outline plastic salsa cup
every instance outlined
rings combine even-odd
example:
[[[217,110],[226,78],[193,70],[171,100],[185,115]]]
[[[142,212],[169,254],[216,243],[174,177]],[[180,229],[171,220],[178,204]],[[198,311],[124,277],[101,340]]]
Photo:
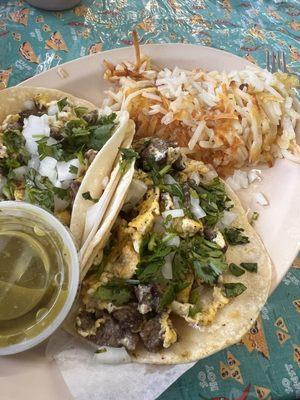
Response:
[[[57,219],[53,215],[41,208],[24,202],[12,201],[1,201],[0,206],[0,355],[14,354],[32,348],[46,339],[56,330],[66,317],[70,310],[75,298],[79,282],[79,264],[76,246],[67,228]]]

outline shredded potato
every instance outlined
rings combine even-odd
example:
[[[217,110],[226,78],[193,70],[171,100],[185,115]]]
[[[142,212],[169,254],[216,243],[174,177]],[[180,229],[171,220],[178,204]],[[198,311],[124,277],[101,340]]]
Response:
[[[300,124],[300,115],[296,108],[291,88],[298,85],[297,79],[286,74],[272,74],[265,70],[252,66],[240,71],[233,71],[229,73],[213,71],[208,73],[198,68],[190,71],[176,67],[172,70],[167,68],[161,69],[152,65],[149,58],[141,55],[137,36],[134,31],[133,39],[136,56],[135,64],[125,61],[117,66],[105,61],[105,78],[115,84],[115,90],[107,92],[103,104],[103,109],[114,111],[126,109],[136,124],[136,138],[155,136],[177,142],[189,156],[213,165],[221,175],[228,175],[235,169],[251,164],[266,163],[271,166],[276,158],[286,158],[300,163],[300,153],[299,146],[296,142],[296,132]]]

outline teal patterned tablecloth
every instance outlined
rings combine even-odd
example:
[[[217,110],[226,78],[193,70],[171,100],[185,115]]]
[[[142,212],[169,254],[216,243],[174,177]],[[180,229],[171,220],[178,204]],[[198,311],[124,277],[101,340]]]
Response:
[[[237,1],[233,0],[86,0],[72,10],[61,12],[47,12],[32,8],[23,1],[2,1],[0,3],[0,88],[10,86],[59,64],[91,53],[132,44],[130,32],[134,27],[138,30],[142,43],[182,42],[197,43],[226,50],[264,66],[264,55],[267,48],[287,51],[289,68],[297,70],[300,64],[300,1],[264,0]],[[175,382],[159,399],[164,400],[194,400],[210,399],[251,400],[300,399],[300,260],[295,260],[294,265],[263,309],[259,319],[239,344],[235,345],[199,362]]]

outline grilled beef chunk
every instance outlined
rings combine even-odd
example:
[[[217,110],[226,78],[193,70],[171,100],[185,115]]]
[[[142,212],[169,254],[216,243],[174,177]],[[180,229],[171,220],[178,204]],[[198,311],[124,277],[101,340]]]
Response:
[[[56,126],[51,126],[50,129],[50,136],[55,139],[58,140],[64,139],[63,138],[63,136],[61,132],[61,128],[55,127]]]
[[[77,329],[82,336],[85,336],[83,331],[90,331],[94,328],[96,328],[96,334],[88,334],[86,337],[92,342],[100,346],[125,347],[129,350],[134,350],[139,340],[139,336],[135,333],[132,332],[124,326],[121,326],[118,321],[111,316],[106,310],[97,310],[94,312],[89,312],[85,310],[81,310],[77,319]]]
[[[31,115],[39,116],[39,117],[43,115],[43,114],[47,114],[47,110],[45,106],[39,107],[36,103],[33,108],[22,111],[19,114],[20,118],[19,121],[23,124],[25,118],[27,118]]]
[[[81,184],[81,182],[75,180],[71,182],[70,186],[72,199],[72,203],[74,202],[75,198]]]
[[[136,298],[137,296],[138,302],[138,309],[141,314],[145,314],[152,311],[157,309],[159,302],[159,294],[157,288],[153,285],[143,285],[141,284],[134,287]]]
[[[149,320],[144,324],[142,329],[140,333],[139,334],[146,348],[151,352],[156,352],[162,349],[163,348],[163,344],[162,329],[159,315],[157,315],[157,316]]]
[[[99,151],[97,151],[93,149],[89,149],[89,150],[85,152],[84,157],[86,161],[87,159],[88,163],[89,164],[93,163],[92,162],[95,158],[98,152]]]
[[[204,234],[204,238],[207,240],[212,241],[215,237],[216,239],[217,234],[213,229],[205,227],[203,232]]]
[[[158,138],[147,138],[136,142],[134,145],[135,150],[139,153],[140,158],[137,161],[137,166],[142,169],[146,171],[152,170],[151,169],[153,161],[159,166],[163,166],[166,163],[168,155],[168,149],[177,147],[174,143]]]
[[[130,304],[132,305],[125,306],[115,310],[112,313],[113,318],[116,319],[125,330],[129,330],[134,333],[139,332],[141,328],[143,321],[143,316],[138,312],[136,304]]]
[[[172,166],[176,171],[180,171],[184,170],[186,166],[183,160],[183,158],[181,154],[180,155],[177,159],[172,165]]]
[[[94,327],[95,323],[95,314],[87,311],[85,310],[80,310],[79,314],[78,314],[76,323],[77,327],[84,331],[86,331],[90,330]]]

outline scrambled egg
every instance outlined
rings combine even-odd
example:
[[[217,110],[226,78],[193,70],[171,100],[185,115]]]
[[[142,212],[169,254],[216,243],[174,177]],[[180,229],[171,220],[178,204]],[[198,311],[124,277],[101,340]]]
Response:
[[[219,309],[223,308],[225,305],[229,303],[229,299],[224,296],[221,291],[221,288],[217,287],[214,287],[213,292],[213,299],[211,303],[207,308],[202,311],[198,312],[193,318],[189,317],[189,313],[190,307],[193,307],[193,305],[188,303],[183,304],[176,301],[171,302],[171,310],[176,314],[184,318],[188,322],[198,325],[206,326],[211,324],[215,318],[217,313]]]
[[[163,342],[163,347],[166,348],[170,347],[171,345],[177,341],[177,335],[175,330],[173,329],[171,320],[169,318],[169,314],[167,313],[163,313],[160,320],[161,326],[161,330],[160,334],[162,335],[164,341]]]
[[[158,188],[150,189],[147,193],[147,198],[140,204],[138,208],[139,212],[138,216],[128,223],[129,228],[132,228],[131,233],[133,244],[134,249],[138,252],[143,238],[146,234],[150,232],[154,224],[155,216],[160,215],[159,202],[159,198],[160,192]]]
[[[196,221],[190,218],[186,217],[181,217],[183,218],[174,218],[172,222],[172,226],[181,237],[185,238],[194,236],[198,232],[203,230],[203,225],[201,221]]]
[[[206,174],[209,170],[209,168],[201,161],[194,160],[190,159],[185,159],[185,161],[186,165],[184,170],[179,174],[180,176],[180,180],[181,182],[185,182],[193,172],[197,172],[201,174]]]

